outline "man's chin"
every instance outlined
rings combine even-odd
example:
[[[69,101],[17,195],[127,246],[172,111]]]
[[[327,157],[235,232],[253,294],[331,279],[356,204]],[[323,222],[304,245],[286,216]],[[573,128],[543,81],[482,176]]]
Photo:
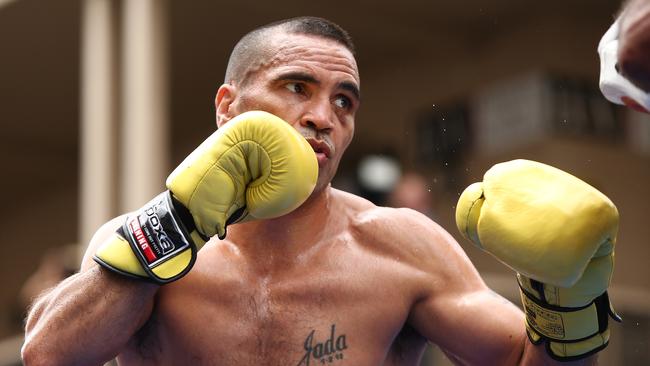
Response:
[[[319,175],[314,189],[311,194],[311,197],[317,196],[327,189],[330,185],[331,179],[328,177],[323,176],[319,170]]]

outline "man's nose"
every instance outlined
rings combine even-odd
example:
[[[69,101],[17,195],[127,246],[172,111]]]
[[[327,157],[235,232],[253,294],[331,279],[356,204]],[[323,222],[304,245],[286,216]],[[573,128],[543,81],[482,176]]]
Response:
[[[300,121],[301,126],[311,128],[321,132],[328,132],[331,130],[333,122],[333,113],[329,101],[315,101],[309,104]]]

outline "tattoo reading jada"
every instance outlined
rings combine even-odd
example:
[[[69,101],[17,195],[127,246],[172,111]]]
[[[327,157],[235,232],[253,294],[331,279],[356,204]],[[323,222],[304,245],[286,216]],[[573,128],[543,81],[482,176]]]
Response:
[[[314,341],[315,330],[311,331],[305,340],[304,345],[305,354],[296,366],[309,366],[312,359],[315,363],[326,364],[332,363],[338,360],[342,360],[344,357],[343,351],[348,348],[345,334],[336,335],[336,325],[332,323],[329,339],[327,339],[323,342]]]

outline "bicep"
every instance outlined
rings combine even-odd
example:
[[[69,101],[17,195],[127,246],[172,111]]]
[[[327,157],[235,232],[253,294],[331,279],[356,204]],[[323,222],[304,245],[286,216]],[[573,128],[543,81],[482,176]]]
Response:
[[[421,265],[429,277],[423,286],[423,295],[412,307],[408,322],[424,336],[444,350],[463,362],[471,364],[515,364],[520,358],[526,338],[523,313],[513,304],[487,287],[457,242],[448,233],[444,232],[435,236],[436,254],[431,256],[430,260]]]
[[[520,358],[525,340],[524,320],[521,311],[511,303],[497,294],[486,288],[486,289],[426,300],[421,304],[416,305],[408,320],[432,342],[459,359],[471,364],[479,363],[496,364],[515,364]]]

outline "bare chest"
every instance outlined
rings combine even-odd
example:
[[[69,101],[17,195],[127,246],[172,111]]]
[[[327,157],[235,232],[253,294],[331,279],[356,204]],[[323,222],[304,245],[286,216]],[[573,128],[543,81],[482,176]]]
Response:
[[[142,331],[136,346],[132,346],[133,351],[156,364],[255,365],[378,365],[384,363],[403,327],[411,304],[408,290],[404,285],[404,273],[382,258],[368,257],[366,252],[345,252],[323,254],[326,258],[303,263],[287,270],[261,274],[248,271],[242,263],[229,262],[227,258],[208,261],[198,261],[194,270],[185,278],[165,288],[160,292],[152,318]]]

